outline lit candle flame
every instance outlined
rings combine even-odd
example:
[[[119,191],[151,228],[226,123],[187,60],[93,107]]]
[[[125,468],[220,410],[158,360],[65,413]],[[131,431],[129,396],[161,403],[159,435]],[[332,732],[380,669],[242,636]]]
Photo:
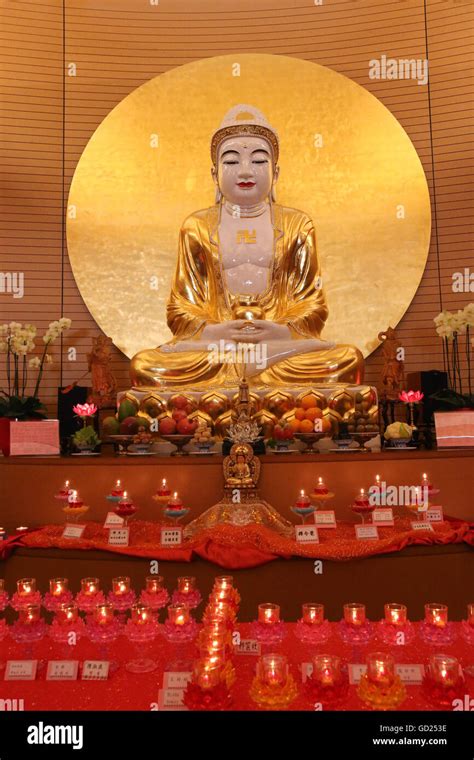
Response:
[[[162,487],[165,488],[166,488],[167,484],[167,480],[168,479],[164,478],[162,480]]]

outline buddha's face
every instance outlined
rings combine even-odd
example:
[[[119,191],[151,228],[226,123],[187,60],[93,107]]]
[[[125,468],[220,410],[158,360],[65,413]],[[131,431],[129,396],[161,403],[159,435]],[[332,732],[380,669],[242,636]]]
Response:
[[[230,203],[237,206],[248,206],[262,202],[267,198],[278,175],[278,166],[274,170],[271,147],[268,142],[263,138],[255,136],[237,136],[224,140],[219,149],[217,171],[214,167],[212,171],[214,179],[217,183],[224,198]]]

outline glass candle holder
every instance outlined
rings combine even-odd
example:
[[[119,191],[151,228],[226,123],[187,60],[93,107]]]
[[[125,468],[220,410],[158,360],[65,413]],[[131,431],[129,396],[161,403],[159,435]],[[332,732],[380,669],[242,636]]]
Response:
[[[210,689],[219,685],[220,681],[221,665],[211,659],[205,658],[195,661],[193,668],[193,682],[203,689]]]
[[[97,624],[105,627],[111,625],[114,620],[114,611],[112,605],[108,603],[104,603],[96,606],[94,613],[94,620]]]
[[[342,679],[341,660],[338,656],[325,654],[318,654],[313,657],[312,662],[313,668],[311,676],[314,682],[323,687],[328,687],[337,685]]]
[[[81,579],[81,591],[84,595],[92,597],[98,593],[100,589],[100,582],[98,578],[89,577]]]
[[[64,578],[54,578],[49,580],[49,587],[51,596],[58,597],[64,594],[68,589],[68,579]]]
[[[395,661],[391,654],[380,652],[375,652],[368,655],[366,660],[367,666],[367,677],[369,682],[383,689],[391,687],[395,680]]]
[[[404,626],[407,622],[407,608],[405,605],[397,603],[388,603],[384,605],[384,609],[385,623],[397,626]]]
[[[221,652],[222,654],[225,650],[227,633],[227,629],[216,633],[207,629],[203,629],[199,637],[199,644],[200,648],[206,651],[210,655]]]
[[[112,590],[113,594],[117,596],[121,596],[129,593],[131,584],[130,583],[130,578],[125,576],[121,576],[112,579]]]
[[[231,604],[233,600],[233,589],[229,587],[226,588],[214,589],[210,595],[209,600],[213,602],[225,601]]]
[[[288,661],[285,655],[274,653],[262,655],[259,660],[257,670],[260,681],[267,686],[274,687],[284,686],[286,682],[288,674]]]
[[[208,605],[206,609],[206,619],[211,620],[217,618],[227,620],[231,618],[232,614],[232,609],[230,604],[225,601],[211,600]]]
[[[145,580],[145,589],[148,594],[156,594],[164,590],[164,576],[148,576]]]
[[[131,619],[133,624],[138,625],[145,625],[153,621],[153,617],[151,609],[147,606],[142,604],[134,604],[131,608]]]
[[[18,596],[24,598],[33,594],[36,592],[36,579],[32,578],[24,578],[17,581],[17,590]]]
[[[56,619],[59,625],[69,625],[75,623],[78,619],[78,608],[76,604],[72,603],[63,604],[57,609],[56,614]]]
[[[364,625],[366,621],[366,609],[364,604],[358,603],[346,603],[343,608],[344,612],[344,620],[346,624],[356,627]]]
[[[474,628],[474,602],[467,604],[467,621],[470,626]]]
[[[448,609],[447,605],[435,603],[425,604],[425,621],[427,625],[437,628],[445,628],[448,622]]]
[[[324,605],[320,604],[312,603],[306,603],[302,605],[302,618],[303,622],[309,625],[322,625],[324,621]]]
[[[435,654],[431,656],[429,663],[429,675],[434,683],[444,688],[449,688],[455,685],[460,679],[459,661],[455,657],[443,654]]]
[[[180,604],[170,604],[168,607],[168,619],[171,624],[178,626],[183,626],[187,624],[190,620],[190,613],[189,609],[186,605]]]
[[[181,577],[178,577],[177,582],[177,589],[179,593],[184,594],[189,594],[196,590],[196,578],[189,576],[185,576]]]
[[[32,625],[40,621],[40,605],[27,605],[26,607],[19,609],[19,622],[23,625]]]
[[[214,590],[230,589],[234,588],[233,587],[233,576],[225,575],[220,576],[216,576],[214,582]]]
[[[280,606],[276,604],[270,603],[263,603],[258,606],[258,622],[264,624],[272,625],[280,621]]]

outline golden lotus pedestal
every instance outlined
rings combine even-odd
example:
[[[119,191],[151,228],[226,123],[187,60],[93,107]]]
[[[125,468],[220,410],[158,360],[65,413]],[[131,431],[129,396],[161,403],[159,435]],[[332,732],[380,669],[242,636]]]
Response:
[[[366,385],[345,385],[341,385],[267,389],[249,389],[249,413],[257,423],[265,436],[271,436],[274,425],[282,419],[289,421],[295,417],[295,411],[298,406],[318,406],[322,412],[322,419],[330,422],[331,427],[326,423],[323,430],[328,435],[337,434],[340,422],[347,422],[350,432],[367,434],[368,438],[378,433],[378,401],[376,388]],[[175,407],[183,408],[184,397],[187,414],[192,419],[197,418],[211,426],[217,438],[224,438],[229,426],[237,421],[236,407],[239,397],[238,387],[234,389],[219,389],[203,391],[190,390],[175,392],[166,391],[156,388],[131,389],[117,394],[118,405],[125,400],[130,401],[139,415],[151,420],[158,420],[171,415]]]

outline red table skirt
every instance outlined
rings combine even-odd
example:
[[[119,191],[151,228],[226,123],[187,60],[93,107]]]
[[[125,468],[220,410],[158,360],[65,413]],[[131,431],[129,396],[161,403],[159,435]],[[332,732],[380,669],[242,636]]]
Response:
[[[289,559],[293,556],[341,561],[400,551],[411,545],[429,545],[467,542],[474,546],[474,530],[467,522],[450,518],[439,524],[433,524],[433,532],[411,530],[411,517],[397,517],[395,527],[379,527],[379,540],[356,540],[354,533],[354,524],[339,521],[337,529],[319,529],[320,544],[303,544],[281,536],[260,525],[254,524],[242,527],[223,524],[201,533],[191,540],[176,548],[163,548],[160,544],[160,524],[155,522],[133,521],[130,526],[130,545],[126,547],[114,547],[107,545],[108,533],[99,523],[88,523],[82,539],[62,539],[63,525],[47,525],[22,536],[20,540],[5,546],[6,551],[17,545],[33,548],[50,548],[96,550],[104,550],[124,555],[153,558],[158,560],[191,561],[195,555],[227,569],[237,569],[255,567],[281,557]]]
[[[1,659],[69,659],[112,659],[119,662],[120,667],[107,682],[45,682],[45,667],[41,668],[36,681],[6,682],[0,679],[0,699],[23,699],[25,711],[42,710],[121,710],[148,711],[155,708],[162,683],[164,670],[185,670],[197,655],[194,644],[174,645],[166,642],[160,635],[145,653],[143,645],[135,646],[121,636],[110,647],[107,656],[87,640],[81,640],[75,648],[57,645],[48,638],[34,646],[33,654],[26,655],[24,647],[15,643],[8,637],[0,645]],[[369,645],[354,647],[344,644],[337,634],[337,623],[332,623],[332,637],[326,644],[317,646],[303,644],[294,636],[295,624],[286,624],[287,635],[281,644],[265,651],[278,651],[287,655],[292,673],[299,686],[299,695],[289,709],[314,711],[314,703],[305,695],[301,680],[300,664],[311,661],[311,655],[317,652],[337,654],[346,662],[364,662],[369,651],[388,651],[388,647],[375,638]],[[249,690],[257,659],[256,655],[235,655],[233,659],[236,671],[236,681],[232,689],[232,710],[255,710],[256,706],[249,697]],[[459,637],[454,644],[436,649],[458,657],[465,672],[467,694],[474,698],[474,679],[465,669],[474,667],[474,648]],[[417,637],[411,644],[390,649],[397,662],[425,664],[434,650]],[[407,698],[397,709],[420,711],[435,709],[425,699],[419,686],[407,686]],[[129,673],[124,666],[127,661],[144,654],[158,661],[158,668],[151,673],[137,675]],[[348,696],[340,710],[367,710],[358,696],[356,686],[350,686]],[[242,638],[249,638],[251,624],[241,624],[237,626]],[[456,631],[460,630],[461,624],[455,622]]]

